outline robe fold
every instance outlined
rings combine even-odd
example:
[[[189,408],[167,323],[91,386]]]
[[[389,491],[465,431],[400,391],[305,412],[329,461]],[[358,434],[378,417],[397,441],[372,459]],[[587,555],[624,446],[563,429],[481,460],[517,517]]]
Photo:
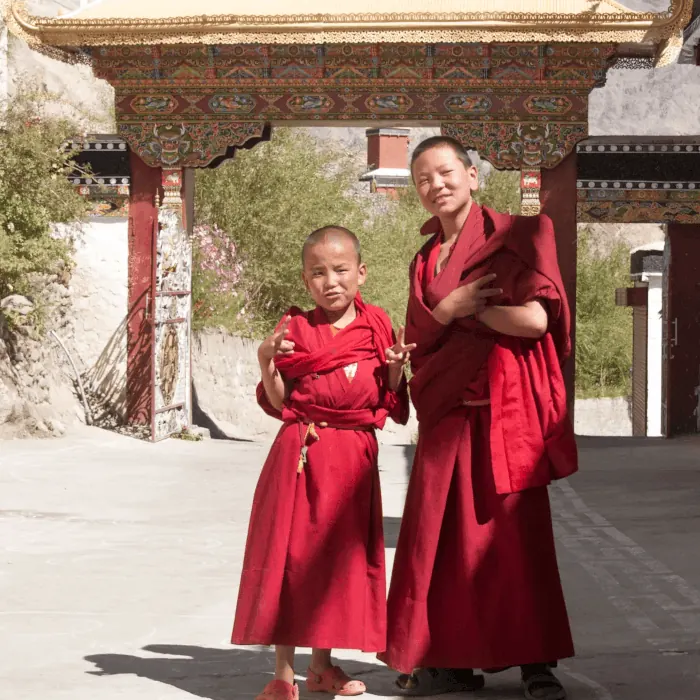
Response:
[[[271,644],[324,648],[348,648],[374,652],[386,649],[386,594],[383,533],[375,429],[383,427],[388,417],[405,424],[408,418],[408,397],[405,382],[397,393],[388,389],[384,350],[395,343],[389,319],[383,310],[365,304],[358,295],[356,302],[358,316],[350,325],[334,334],[321,308],[308,312],[290,309],[289,339],[296,343],[293,355],[276,357],[276,366],[291,388],[281,411],[271,407],[261,383],[256,394],[263,410],[284,421],[265,463],[254,496],[232,637],[234,645]],[[357,364],[350,380],[344,368]]]
[[[561,366],[570,353],[570,315],[557,262],[552,223],[547,217],[513,217],[473,205],[463,229],[441,271],[435,273],[442,236],[437,219],[429,221],[422,232],[434,234],[413,260],[405,341],[419,344],[412,356],[411,396],[419,418],[419,436],[396,553],[389,596],[387,650],[379,657],[393,668],[407,673],[420,666],[483,668],[550,662],[573,655],[573,647],[556,558],[547,484],[577,470],[577,452],[568,415]],[[498,305],[521,305],[537,299],[547,310],[549,322],[547,334],[539,341],[502,336],[473,318],[458,319],[445,328],[433,318],[432,311],[451,291],[490,272],[498,275],[494,282],[504,293],[489,302]],[[470,401],[490,401],[489,406],[467,406]]]

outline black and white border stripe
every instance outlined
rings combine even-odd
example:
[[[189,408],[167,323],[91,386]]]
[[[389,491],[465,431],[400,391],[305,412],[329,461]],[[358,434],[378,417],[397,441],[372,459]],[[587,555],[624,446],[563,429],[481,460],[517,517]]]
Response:
[[[111,141],[107,142],[101,141],[87,141],[80,141],[68,142],[66,145],[69,150],[88,151],[107,151],[124,152],[128,149],[126,142],[122,141]]]
[[[656,181],[604,180],[577,180],[577,189],[586,190],[615,190],[620,189],[625,190],[642,190],[646,189],[655,190],[696,190],[700,191],[700,182],[682,182],[674,181],[670,182]]]
[[[107,176],[101,176],[97,177],[70,177],[70,183],[77,186],[82,185],[94,186],[125,185],[130,185],[130,176],[117,176],[113,177]]]
[[[576,147],[576,153],[700,153],[700,143],[689,144],[594,144],[579,143]]]

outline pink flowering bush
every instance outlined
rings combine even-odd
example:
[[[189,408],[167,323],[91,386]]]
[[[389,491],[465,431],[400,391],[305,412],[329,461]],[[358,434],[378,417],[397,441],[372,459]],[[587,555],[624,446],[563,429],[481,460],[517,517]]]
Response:
[[[215,326],[230,326],[232,319],[241,318],[243,311],[243,304],[237,288],[241,276],[242,268],[235,244],[224,231],[215,225],[203,224],[194,227],[192,239],[193,252],[193,322],[196,329]]]

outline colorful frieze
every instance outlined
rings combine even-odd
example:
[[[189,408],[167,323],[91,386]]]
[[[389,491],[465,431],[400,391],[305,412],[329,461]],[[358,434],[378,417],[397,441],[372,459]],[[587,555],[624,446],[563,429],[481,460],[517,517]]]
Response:
[[[694,224],[700,223],[700,199],[693,202],[655,201],[599,200],[595,201],[587,200],[577,202],[577,222],[582,223],[654,223],[658,224],[671,223]]]
[[[519,167],[519,162],[550,168],[569,152],[575,140],[586,136],[589,91],[601,83],[614,51],[614,45],[509,43],[396,44],[369,44],[110,47],[92,49],[94,71],[115,86],[118,133],[151,165],[199,167],[205,165],[229,146],[242,145],[241,137],[255,138],[257,123],[335,121],[474,122],[470,129],[479,129],[487,122],[489,133],[480,139],[482,156],[509,167]],[[504,150],[490,135],[505,130],[510,138]]]

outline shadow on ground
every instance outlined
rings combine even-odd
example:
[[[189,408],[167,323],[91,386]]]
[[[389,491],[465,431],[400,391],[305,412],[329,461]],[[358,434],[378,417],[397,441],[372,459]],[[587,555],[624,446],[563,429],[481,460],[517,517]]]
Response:
[[[254,698],[273,677],[275,664],[273,650],[267,647],[247,649],[233,648],[229,650],[183,645],[156,644],[144,647],[142,651],[160,656],[151,657],[122,654],[101,654],[86,656],[85,660],[97,667],[87,673],[98,676],[134,675],[171,686],[197,697],[209,700],[238,700],[244,698]],[[368,692],[377,697],[395,697],[393,686],[395,675],[391,670],[379,664],[375,665],[343,659],[342,666],[347,673],[364,681],[368,687]],[[310,662],[310,654],[298,653],[296,664],[302,675]],[[302,680],[299,684],[302,697],[314,698],[319,694],[305,694],[305,685]]]

